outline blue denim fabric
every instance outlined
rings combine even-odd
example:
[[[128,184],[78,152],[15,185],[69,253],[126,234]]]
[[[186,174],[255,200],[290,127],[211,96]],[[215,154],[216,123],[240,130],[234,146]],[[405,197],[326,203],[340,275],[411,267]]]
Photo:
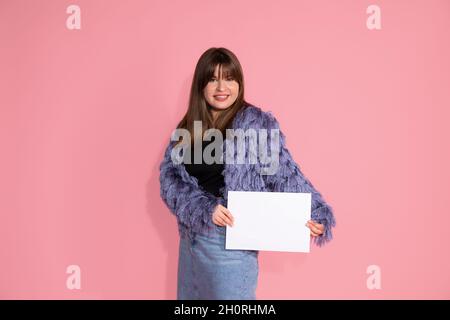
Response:
[[[212,233],[208,235],[198,233],[193,236],[180,236],[178,270],[177,295],[177,300],[228,300],[232,299],[241,300],[256,300],[255,290],[256,291],[259,270],[258,257],[259,251],[251,250],[239,250],[225,249],[225,240],[226,228],[215,225]]]

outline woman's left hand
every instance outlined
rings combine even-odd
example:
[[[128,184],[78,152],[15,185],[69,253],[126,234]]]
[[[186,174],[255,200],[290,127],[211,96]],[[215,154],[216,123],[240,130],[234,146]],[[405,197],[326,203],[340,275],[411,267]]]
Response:
[[[309,220],[306,225],[311,231],[311,236],[316,237],[322,235],[324,231],[324,225],[316,222],[312,220]]]

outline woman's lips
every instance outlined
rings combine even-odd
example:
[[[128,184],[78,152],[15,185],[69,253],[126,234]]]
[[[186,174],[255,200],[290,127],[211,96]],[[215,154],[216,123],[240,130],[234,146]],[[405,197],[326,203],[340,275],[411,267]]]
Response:
[[[214,95],[214,98],[218,101],[222,102],[226,100],[227,99],[229,95]]]

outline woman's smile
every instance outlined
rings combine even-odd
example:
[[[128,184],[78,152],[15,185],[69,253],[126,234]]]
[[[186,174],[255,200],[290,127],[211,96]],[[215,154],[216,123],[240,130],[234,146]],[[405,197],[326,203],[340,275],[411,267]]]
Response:
[[[230,95],[226,95],[220,94],[221,95],[216,95],[214,96],[215,100],[216,100],[220,102],[226,101],[229,96]]]

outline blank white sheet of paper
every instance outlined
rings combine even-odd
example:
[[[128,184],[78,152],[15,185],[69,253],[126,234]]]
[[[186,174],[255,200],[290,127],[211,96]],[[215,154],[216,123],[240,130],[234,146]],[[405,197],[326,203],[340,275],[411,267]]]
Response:
[[[298,252],[310,252],[310,229],[305,225],[311,216],[311,193],[275,192],[228,191],[228,208],[235,220],[233,227],[226,226],[226,249],[255,250]]]

